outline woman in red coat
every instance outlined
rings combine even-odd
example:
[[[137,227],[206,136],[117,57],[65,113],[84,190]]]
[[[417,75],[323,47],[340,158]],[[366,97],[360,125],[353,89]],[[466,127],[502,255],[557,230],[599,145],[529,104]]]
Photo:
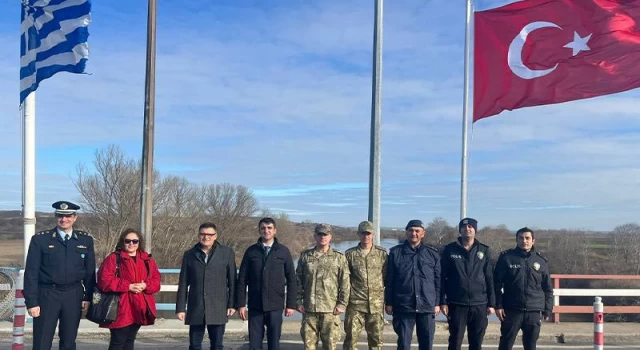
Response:
[[[113,323],[101,326],[110,329],[111,334],[109,350],[121,349],[125,350],[134,349],[134,342],[138,331],[142,325],[153,325],[156,317],[156,306],[153,294],[160,291],[160,274],[156,264],[149,254],[144,251],[144,243],[142,235],[134,229],[125,229],[120,236],[115,251],[107,256],[99,268],[97,287],[104,292],[115,292],[120,293],[118,314],[116,319]],[[119,255],[119,278],[116,274],[116,263]]]

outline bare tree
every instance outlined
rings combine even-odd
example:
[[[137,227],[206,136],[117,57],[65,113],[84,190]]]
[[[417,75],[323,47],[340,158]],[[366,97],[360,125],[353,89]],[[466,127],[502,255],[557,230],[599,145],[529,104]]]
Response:
[[[540,231],[536,235],[549,235],[548,247],[546,251],[546,255],[552,262],[551,266],[552,272],[556,271],[567,274],[588,274],[590,271],[590,255],[591,253],[590,240],[585,232],[572,230],[556,230],[552,231]]]
[[[626,268],[624,272],[640,275],[640,225],[633,223],[629,223],[615,227],[612,233],[614,244],[614,248],[617,256],[622,259],[625,263]]]
[[[480,242],[484,243],[490,247],[490,253],[494,264],[502,250],[503,251],[515,247],[516,243],[515,235],[511,234],[506,225],[502,224],[497,226],[487,226],[479,229],[476,236]]]
[[[436,217],[428,224],[425,230],[426,232],[426,241],[431,244],[437,247],[441,247],[446,244],[454,240],[457,236],[457,229],[449,225],[445,219],[441,217]]]
[[[255,232],[255,223],[251,218],[258,210],[258,202],[249,189],[243,186],[234,186],[228,183],[203,186],[201,190],[204,195],[204,208],[203,215],[216,223],[218,227],[220,234],[219,238],[223,240],[226,244],[237,250],[243,241],[254,237],[253,232]]]
[[[218,225],[219,239],[236,250],[254,238],[255,227],[251,216],[257,211],[258,203],[249,189],[243,186],[235,186],[227,183],[214,185],[196,185],[181,177],[171,176],[163,178],[158,173],[154,173],[154,218],[153,227],[154,245],[152,250],[155,258],[161,266],[173,267],[178,265],[183,252],[197,242],[197,229],[200,223],[208,220]],[[82,197],[81,201],[89,213],[86,226],[96,239],[96,252],[99,260],[113,250],[120,233],[127,227],[139,228],[140,166],[138,162],[126,158],[122,150],[115,146],[110,146],[104,149],[96,151],[92,169],[82,164],[78,166],[77,177],[73,182]]]
[[[105,149],[94,151],[93,173],[83,163],[77,166],[77,176],[73,183],[82,197],[81,204],[93,215],[86,224],[97,242],[96,253],[99,258],[106,256],[114,247],[120,232],[129,227],[136,227],[138,223],[139,209],[140,166],[132,160],[126,159],[122,151],[117,146],[110,146]]]

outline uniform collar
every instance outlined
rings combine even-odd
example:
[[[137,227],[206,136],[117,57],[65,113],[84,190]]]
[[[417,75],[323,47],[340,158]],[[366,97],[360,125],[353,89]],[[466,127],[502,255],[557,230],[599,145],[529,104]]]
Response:
[[[415,252],[421,249],[424,245],[422,242],[416,247],[415,248],[410,244],[408,240],[405,240],[404,243],[404,248],[409,250]]]
[[[56,226],[56,227],[53,231],[52,238],[55,238],[60,237],[60,238],[64,237],[67,233],[61,230],[60,229],[60,228]],[[78,237],[75,231],[76,230],[72,230],[70,234],[69,232],[70,240],[71,238],[75,239],[78,239]]]

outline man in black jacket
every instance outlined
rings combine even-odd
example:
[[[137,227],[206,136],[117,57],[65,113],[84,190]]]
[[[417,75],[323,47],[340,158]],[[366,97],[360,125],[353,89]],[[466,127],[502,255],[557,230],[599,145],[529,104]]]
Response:
[[[261,349],[266,325],[268,350],[279,349],[279,342],[283,317],[283,308],[285,316],[289,317],[293,315],[296,307],[297,285],[295,270],[289,248],[279,243],[275,236],[277,231],[275,219],[264,217],[258,223],[260,238],[257,243],[249,247],[245,252],[240,267],[236,289],[236,307],[242,320],[249,320],[249,340],[251,349]],[[247,310],[247,285],[248,287],[248,313]],[[286,289],[286,302],[285,299],[285,287]]]
[[[441,311],[448,317],[449,331],[449,350],[461,350],[465,329],[467,329],[469,346],[469,350],[480,350],[485,332],[488,324],[487,314],[493,314],[495,303],[492,265],[490,260],[489,247],[481,243],[475,238],[477,229],[477,221],[472,218],[463,218],[459,224],[460,238],[444,247],[441,258],[442,278],[440,305]]]
[[[440,257],[436,248],[421,242],[425,235],[424,224],[419,220],[410,220],[405,229],[407,240],[402,244],[397,245],[390,250],[385,281],[385,312],[393,317],[393,328],[398,337],[397,344],[397,350],[410,350],[414,327],[417,329],[417,335],[420,350],[432,350],[435,330],[435,317],[440,311],[440,292],[441,276]]]
[[[546,258],[535,250],[535,233],[530,229],[525,227],[518,230],[516,234],[517,242],[516,248],[502,252],[496,264],[494,277],[496,296],[496,313],[501,322],[501,335],[499,345],[499,350],[509,350],[513,347],[517,333],[520,329],[524,332],[522,338],[524,350],[535,350],[542,320],[548,320],[551,314],[553,305],[553,290]]]

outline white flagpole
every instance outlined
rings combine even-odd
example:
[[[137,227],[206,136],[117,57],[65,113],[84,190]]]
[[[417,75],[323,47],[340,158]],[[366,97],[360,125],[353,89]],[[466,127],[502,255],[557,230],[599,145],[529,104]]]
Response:
[[[472,111],[472,101],[473,95],[470,90],[471,76],[470,67],[473,49],[471,41],[472,30],[473,0],[466,0],[466,20],[465,43],[464,76],[463,117],[462,142],[462,156],[461,179],[461,188],[460,217],[461,219],[467,216],[468,185],[468,137],[469,115]]]
[[[372,222],[374,226],[374,244],[380,245],[380,215],[381,179],[380,164],[381,160],[380,147],[381,105],[382,67],[382,48],[383,26],[383,0],[375,0],[374,29],[373,71],[372,86],[371,132],[370,149],[369,202],[368,220]]]
[[[23,214],[24,234],[23,238],[24,244],[24,266],[26,266],[26,259],[31,239],[35,233],[36,218],[35,217],[35,132],[36,92],[31,92],[26,98],[23,104],[23,165]]]

